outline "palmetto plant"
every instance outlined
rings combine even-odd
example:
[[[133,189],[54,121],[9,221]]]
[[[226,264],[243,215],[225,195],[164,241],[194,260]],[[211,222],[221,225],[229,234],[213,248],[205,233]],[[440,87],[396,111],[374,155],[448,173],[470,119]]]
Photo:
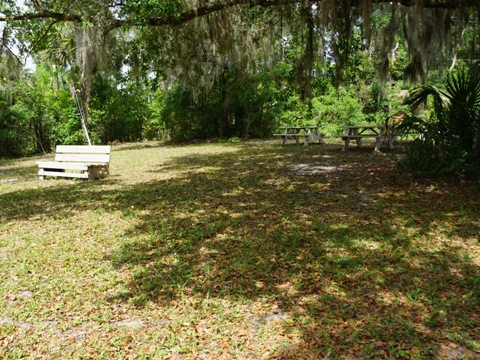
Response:
[[[414,131],[422,135],[412,143],[407,161],[418,171],[422,173],[462,173],[471,172],[480,167],[480,65],[475,65],[467,69],[461,69],[449,75],[443,88],[430,85],[426,85],[416,88],[406,102],[415,114],[421,109],[425,110],[431,108],[430,115],[426,119],[416,116],[409,118],[402,126],[403,131]]]

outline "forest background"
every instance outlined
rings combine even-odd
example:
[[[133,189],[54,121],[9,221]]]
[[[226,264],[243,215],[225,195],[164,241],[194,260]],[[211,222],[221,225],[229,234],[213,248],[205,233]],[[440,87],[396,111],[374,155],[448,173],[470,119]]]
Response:
[[[356,2],[314,1],[126,1],[116,4],[105,1],[83,2],[4,1],[0,7],[2,36],[0,50],[0,157],[15,157],[51,152],[56,144],[86,144],[81,122],[85,120],[92,142],[96,144],[153,140],[189,141],[215,138],[223,140],[251,137],[268,137],[280,125],[323,125],[328,136],[339,133],[341,126],[365,123],[383,123],[391,115],[401,110],[411,113],[403,102],[412,86],[421,83],[442,84],[450,71],[473,64],[479,57],[478,7],[467,1],[456,2],[454,8],[436,1],[375,2],[364,0]],[[33,59],[34,67],[25,67],[27,59]]]

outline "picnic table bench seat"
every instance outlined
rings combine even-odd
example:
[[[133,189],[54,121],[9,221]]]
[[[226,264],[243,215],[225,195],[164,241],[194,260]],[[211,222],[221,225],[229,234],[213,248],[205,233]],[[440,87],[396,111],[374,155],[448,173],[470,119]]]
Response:
[[[288,140],[295,140],[297,144],[300,144],[300,137],[306,137],[309,135],[307,134],[289,134],[282,133],[278,134],[273,134],[273,136],[277,137],[281,137],[282,141],[282,145],[284,145],[287,139]]]
[[[371,134],[360,134],[356,135],[335,135],[336,137],[340,137],[343,139],[341,140],[350,139],[360,139],[364,137],[373,137],[377,138],[381,137],[379,135]]]
[[[308,132],[310,133],[279,133],[273,134],[273,136],[282,138],[282,145],[286,144],[286,140],[295,140],[297,144],[300,144],[300,138],[304,137],[304,145],[308,145],[309,142],[318,140],[321,143],[323,143],[323,137],[326,135],[322,133],[315,134],[317,133],[312,133]]]
[[[109,168],[111,145],[94,145],[90,146],[84,145],[57,145],[56,149],[54,161],[41,161],[37,162],[38,168],[38,174],[41,180],[48,176],[57,177],[78,178],[91,180],[106,177],[109,173]]]

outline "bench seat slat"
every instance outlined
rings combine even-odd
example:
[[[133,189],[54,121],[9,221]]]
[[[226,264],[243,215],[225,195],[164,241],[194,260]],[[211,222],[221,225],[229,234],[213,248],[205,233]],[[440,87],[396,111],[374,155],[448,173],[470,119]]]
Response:
[[[110,159],[110,155],[100,154],[67,154],[57,153],[55,156],[55,161],[74,162],[97,163],[108,163]]]
[[[51,171],[47,171],[43,169],[40,169],[38,173],[40,177],[48,176],[59,177],[78,178],[87,179],[89,178],[89,174],[84,172],[84,173],[61,172]]]
[[[85,171],[88,170],[88,165],[90,164],[80,163],[79,163],[57,162],[37,162],[37,163],[40,168],[47,169],[55,169],[76,170],[81,170]]]
[[[71,153],[78,154],[82,153],[89,154],[99,154],[103,153],[106,154],[110,154],[111,150],[111,145],[97,145],[93,146],[85,145],[56,145],[56,153]]]
[[[375,137],[375,138],[379,137],[379,135],[371,134],[359,134],[357,135],[334,135],[337,137],[355,139],[355,138],[370,137]]]

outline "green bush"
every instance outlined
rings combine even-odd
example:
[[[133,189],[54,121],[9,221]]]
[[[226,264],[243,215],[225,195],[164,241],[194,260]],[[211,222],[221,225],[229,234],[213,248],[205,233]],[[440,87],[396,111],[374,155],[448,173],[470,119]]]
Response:
[[[362,105],[351,89],[343,87],[335,88],[331,86],[324,95],[318,96],[312,99],[312,111],[317,122],[325,127],[325,130],[328,135],[339,134],[342,132],[342,126],[357,125],[366,122],[366,117],[362,110]]]
[[[114,141],[129,142],[139,141],[143,139],[143,129],[144,123],[151,117],[147,99],[147,91],[137,84],[129,82],[123,82],[120,88],[117,81],[105,74],[99,75],[95,79],[90,108],[89,130],[91,138],[97,138],[99,142],[106,143]]]
[[[461,69],[449,75],[443,88],[427,85],[414,89],[407,103],[415,112],[425,107],[430,109],[424,118],[418,116],[410,118],[402,127],[403,132],[414,131],[423,135],[410,146],[405,164],[419,174],[431,175],[436,174],[449,174],[460,175],[478,172],[480,168],[480,66],[476,65],[468,69]]]
[[[12,105],[3,94],[0,94],[0,157],[14,157],[30,155],[49,151],[51,147],[50,135],[51,129],[51,112],[45,99],[43,94],[29,81],[24,82],[19,80],[14,89],[14,101]]]
[[[255,76],[240,76],[235,70],[231,70],[217,80],[212,89],[203,94],[196,96],[179,86],[172,88],[164,99],[157,101],[155,116],[160,127],[164,126],[163,131],[168,133],[173,141],[190,141],[194,139],[248,137],[264,137],[270,135],[278,124],[277,116],[280,108],[276,90],[275,79],[264,74],[259,74]]]

